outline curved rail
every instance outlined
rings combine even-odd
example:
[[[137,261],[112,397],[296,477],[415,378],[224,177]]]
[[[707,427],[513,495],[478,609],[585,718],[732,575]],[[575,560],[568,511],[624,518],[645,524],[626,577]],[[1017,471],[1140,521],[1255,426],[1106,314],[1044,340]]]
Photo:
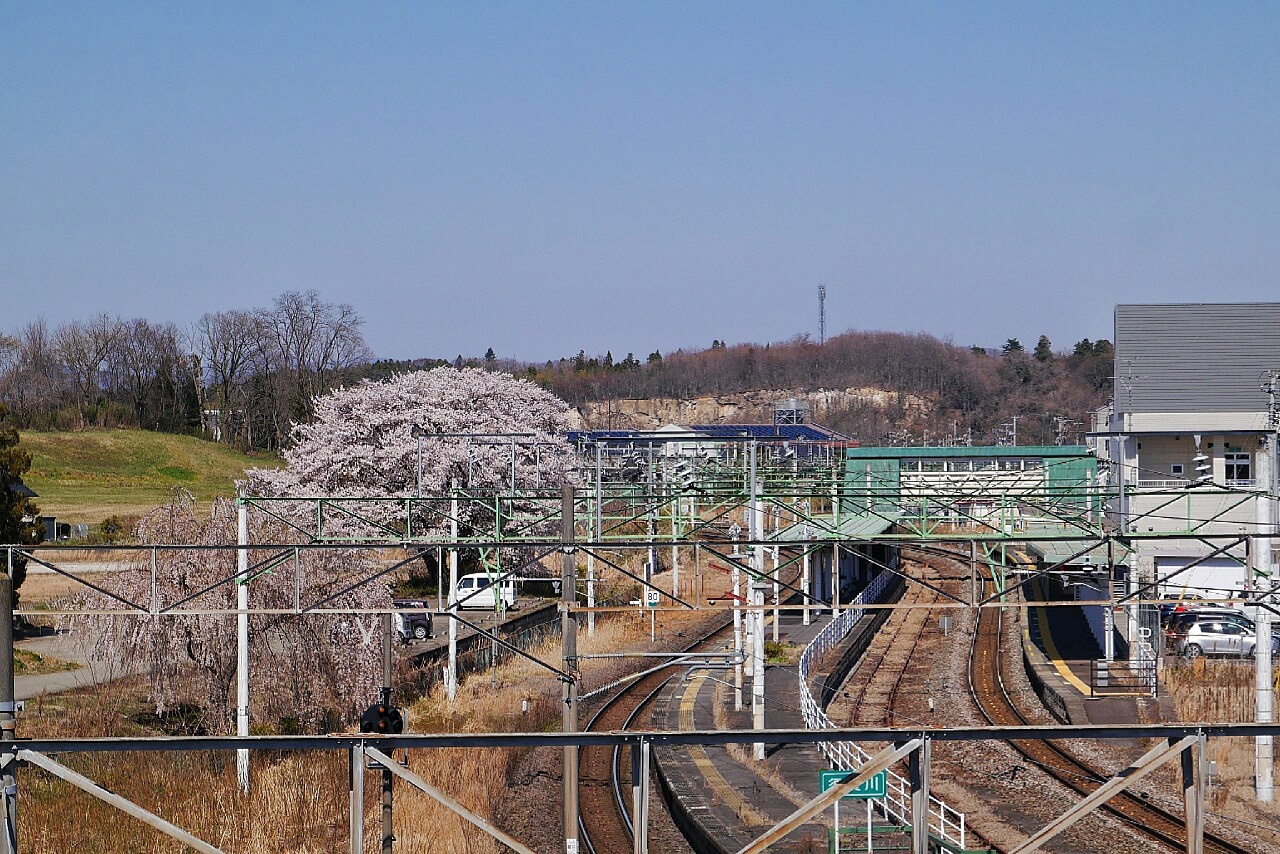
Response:
[[[1001,632],[1003,623],[1001,609],[980,609],[978,624],[971,647],[968,679],[972,698],[981,714],[991,725],[1025,725],[1029,722],[1014,702],[1004,683],[999,652]],[[1099,788],[1108,777],[1055,743],[1047,741],[1009,740],[1008,744],[1029,762],[1077,793],[1086,796]],[[1100,807],[1151,839],[1181,851],[1186,850],[1186,833],[1182,817],[1155,805],[1130,792],[1120,792]],[[1228,854],[1248,854],[1249,850],[1221,837],[1204,832],[1204,850]]]
[[[615,747],[611,750],[609,775],[612,783],[613,797],[611,804],[617,824],[615,828],[594,828],[599,833],[595,839],[586,821],[587,810],[581,810],[579,817],[579,834],[582,847],[594,854],[609,854],[622,850],[630,850],[634,830],[619,772],[620,748]],[[594,714],[585,729],[589,731],[600,728],[600,722],[611,716],[616,719],[629,701],[632,705],[621,722],[607,727],[611,730],[626,730],[670,680],[672,676],[659,672],[651,672],[621,688]],[[733,626],[726,621],[671,655],[693,652]],[[590,751],[601,750],[605,748],[583,748],[580,754],[580,769],[588,763]],[[619,831],[626,836],[625,847],[620,836]],[[580,771],[580,782],[588,778]],[[595,819],[609,819],[596,814]]]

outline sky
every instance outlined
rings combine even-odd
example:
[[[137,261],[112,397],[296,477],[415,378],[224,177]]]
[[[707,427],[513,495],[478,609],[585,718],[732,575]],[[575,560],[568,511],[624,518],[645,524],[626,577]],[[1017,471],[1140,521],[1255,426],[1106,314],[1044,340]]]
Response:
[[[281,292],[313,290],[360,313],[368,345],[379,358],[478,356],[491,346],[499,357],[538,361],[576,354],[637,353],[819,336],[817,286],[826,285],[826,335],[852,330],[924,332],[968,346],[1048,336],[1059,350],[1082,338],[1110,338],[1115,303],[1272,301],[1280,299],[1280,50],[1280,4],[847,2],[25,3],[5,0],[0,12],[0,330],[11,333],[40,316],[52,325],[101,313],[189,325],[206,312],[265,307]]]

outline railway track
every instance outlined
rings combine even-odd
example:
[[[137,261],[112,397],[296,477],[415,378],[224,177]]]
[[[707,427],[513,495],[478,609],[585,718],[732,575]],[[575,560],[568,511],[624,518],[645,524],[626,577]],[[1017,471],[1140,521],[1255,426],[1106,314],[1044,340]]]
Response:
[[[872,644],[846,680],[842,695],[828,712],[834,716],[846,718],[850,726],[890,726],[897,694],[928,621],[928,609],[906,608],[894,612],[879,630],[886,636],[892,636],[893,643]],[[935,601],[938,594],[923,585],[908,584],[899,604],[912,605]],[[931,573],[932,567],[921,561],[920,566]]]
[[[594,854],[611,854],[633,850],[633,835],[629,804],[630,766],[614,747],[583,747],[579,752],[580,839],[585,850]],[[658,671],[641,677],[618,691],[594,714],[585,731],[619,731],[629,729],[671,678],[668,672]],[[732,621],[725,621],[678,652],[694,652],[732,629]]]
[[[1002,625],[1001,609],[985,608],[980,611],[969,660],[969,688],[975,703],[983,716],[992,725],[1025,725],[1030,723],[1007,692],[1001,670],[1000,641]],[[1109,799],[1102,809],[1119,819],[1150,840],[1178,851],[1187,851],[1184,820],[1182,816],[1165,810],[1129,792],[1123,792]],[[1109,777],[1053,742],[1010,740],[1011,747],[1029,762],[1084,797],[1099,788]],[[1225,854],[1249,854],[1249,850],[1207,831],[1204,835],[1204,851]]]
[[[931,625],[930,619],[934,612],[927,607],[910,607],[897,610],[879,631],[892,642],[873,644],[847,679],[841,695],[832,705],[829,714],[854,726],[894,726],[897,718],[904,718],[910,723],[918,722],[915,716],[919,709],[904,712],[899,703],[899,694],[904,685],[919,689],[923,682],[913,668],[918,664],[918,651],[925,639],[938,631],[936,624]],[[936,588],[959,594],[960,583],[944,571],[952,568],[950,559],[935,554],[910,560],[921,577]],[[926,605],[937,603],[942,597],[938,591],[921,584],[908,584],[900,605]]]

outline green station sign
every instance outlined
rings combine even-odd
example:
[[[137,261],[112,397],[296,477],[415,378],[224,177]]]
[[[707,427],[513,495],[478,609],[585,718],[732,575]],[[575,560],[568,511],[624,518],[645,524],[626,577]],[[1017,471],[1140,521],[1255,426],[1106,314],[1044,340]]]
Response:
[[[869,799],[885,797],[887,790],[887,771],[882,770],[842,797],[846,799]],[[819,789],[823,793],[852,774],[857,774],[857,770],[824,770],[819,772]]]

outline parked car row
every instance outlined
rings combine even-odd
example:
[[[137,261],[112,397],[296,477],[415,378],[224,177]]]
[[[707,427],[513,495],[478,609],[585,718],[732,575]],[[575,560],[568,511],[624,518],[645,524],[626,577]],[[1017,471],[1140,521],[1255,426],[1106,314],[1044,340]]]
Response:
[[[1188,659],[1195,659],[1205,655],[1216,655],[1246,657],[1254,655],[1258,642],[1255,623],[1237,609],[1226,607],[1204,607],[1189,609],[1170,615],[1165,627],[1166,649]],[[1271,638],[1272,654],[1280,654],[1280,635],[1273,632]]]
[[[448,600],[448,608],[493,610],[500,600],[505,610],[515,610],[518,606],[515,581],[510,578],[495,584],[489,574],[477,573],[460,577],[456,587]],[[437,604],[431,600],[417,599],[395,599],[392,604],[399,609],[422,609],[397,612],[394,617],[396,633],[404,641],[429,639],[433,632],[432,614],[437,608]]]

